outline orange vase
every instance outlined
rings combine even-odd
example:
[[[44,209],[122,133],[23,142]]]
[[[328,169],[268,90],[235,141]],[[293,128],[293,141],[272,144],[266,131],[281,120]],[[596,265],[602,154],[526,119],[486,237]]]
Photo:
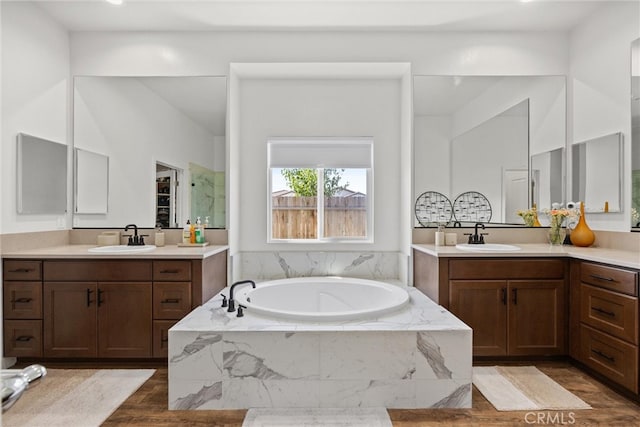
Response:
[[[583,247],[587,247],[593,244],[595,240],[595,236],[594,232],[590,229],[586,222],[585,218],[584,209],[584,205],[581,201],[580,206],[580,217],[578,223],[575,228],[571,231],[570,236],[571,243],[576,246]]]

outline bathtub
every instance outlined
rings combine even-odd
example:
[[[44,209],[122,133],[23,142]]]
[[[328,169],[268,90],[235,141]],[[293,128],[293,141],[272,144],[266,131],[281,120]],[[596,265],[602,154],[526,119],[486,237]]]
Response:
[[[247,312],[257,314],[282,318],[313,321],[334,321],[364,319],[385,314],[400,309],[410,301],[409,295],[403,287],[373,280],[338,277],[304,277],[268,281],[259,283],[255,289],[249,286],[236,289],[234,298],[238,304],[247,307]]]

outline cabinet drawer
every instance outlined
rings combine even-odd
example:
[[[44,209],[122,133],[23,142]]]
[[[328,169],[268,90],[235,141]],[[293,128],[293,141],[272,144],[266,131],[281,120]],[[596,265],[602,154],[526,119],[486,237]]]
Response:
[[[3,280],[23,280],[28,281],[41,280],[42,274],[41,261],[29,260],[4,260],[3,267]]]
[[[157,320],[153,322],[153,358],[166,358],[168,355],[168,331],[178,320]]]
[[[42,282],[15,282],[5,281],[3,292],[3,311],[5,319],[42,319]]]
[[[632,271],[623,269],[605,266],[586,262],[582,262],[580,269],[580,280],[583,282],[630,295],[637,296],[637,273]]]
[[[43,276],[45,281],[102,281],[106,282],[111,281],[150,281],[152,276],[151,261],[143,260],[127,260],[117,261],[107,260],[101,261],[77,260],[69,261],[45,261],[43,264]]]
[[[636,394],[638,391],[638,348],[618,339],[602,333],[585,325],[581,325],[581,358],[583,363],[614,381],[631,390]]]
[[[595,328],[627,341],[633,344],[638,344],[638,299],[627,295],[621,294],[584,284],[581,284],[581,311],[580,317],[581,321]]]
[[[191,310],[191,282],[169,282],[165,283],[154,282],[153,287],[153,315],[154,319],[180,319],[187,315]]]
[[[180,260],[178,261],[153,261],[153,281],[191,281],[191,261],[185,260]]]
[[[42,357],[42,320],[4,320],[4,356],[13,357]]]
[[[449,261],[449,279],[499,279],[503,280],[516,279],[563,279],[565,274],[565,261],[558,259],[522,259],[518,260],[508,259],[453,259]]]

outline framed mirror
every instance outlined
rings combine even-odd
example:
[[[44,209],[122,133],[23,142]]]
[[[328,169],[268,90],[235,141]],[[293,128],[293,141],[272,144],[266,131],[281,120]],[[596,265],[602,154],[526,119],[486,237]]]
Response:
[[[622,166],[623,140],[622,132],[618,132],[578,143],[572,145],[572,202],[583,201],[585,212],[596,213],[622,212],[622,188],[623,170]]]
[[[146,228],[153,228],[159,223],[166,227],[183,227],[188,218],[194,223],[196,218],[209,216],[211,226],[224,228],[226,222],[224,189],[227,86],[226,76],[164,77],[125,77],[79,76],[74,78],[74,147],[85,152],[103,153],[108,159],[108,211],[99,215],[92,212],[76,212],[73,219],[75,228],[89,227],[118,228],[130,223]],[[196,183],[201,183],[204,173],[217,178],[220,182],[209,182],[216,187],[215,197],[210,197],[214,192],[204,192]],[[164,175],[166,167],[177,172],[169,183]],[[86,182],[76,182],[76,188],[87,188]],[[205,201],[196,199],[204,195],[209,198]],[[190,172],[195,169],[194,164],[198,167],[197,175]],[[79,174],[78,181],[86,178]]]
[[[461,195],[477,193],[487,200],[477,206],[491,206],[490,224],[525,224],[516,211],[531,207],[535,200],[531,189],[533,184],[530,156],[562,149],[566,146],[566,80],[564,76],[414,76],[414,201],[424,192],[434,191],[445,195],[453,205]],[[539,169],[536,177],[538,184],[551,182],[560,172],[549,168]],[[454,207],[454,216],[448,225],[457,220],[462,223],[455,215]],[[414,226],[421,226],[416,220]]]
[[[67,160],[68,146],[63,144],[23,133],[19,133],[17,137],[17,211],[21,214],[60,214],[67,212]]]
[[[631,45],[631,149],[631,154],[632,158],[631,165],[631,227],[633,231],[640,231],[640,39],[636,39]]]
[[[75,202],[74,213],[79,214],[106,214],[108,211],[108,204],[109,160],[108,156],[77,148],[74,148],[74,195]]]

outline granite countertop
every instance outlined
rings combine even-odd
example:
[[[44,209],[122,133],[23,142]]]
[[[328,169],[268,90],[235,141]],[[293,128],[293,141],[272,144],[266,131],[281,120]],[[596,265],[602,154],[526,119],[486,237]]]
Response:
[[[67,245],[15,251],[2,254],[2,258],[9,259],[36,259],[40,258],[55,259],[204,259],[226,250],[230,247],[226,245],[211,245],[203,247],[179,247],[174,244],[158,247],[148,252],[120,253],[97,253],[89,252],[88,249],[96,247],[96,245]]]
[[[257,315],[246,309],[243,317],[238,318],[235,313],[228,313],[226,308],[221,307],[222,298],[220,293],[229,294],[224,290],[203,305],[197,308],[171,328],[170,331],[177,332],[189,331],[193,332],[254,331],[280,331],[291,332],[312,331],[316,332],[331,331],[470,331],[469,327],[441,306],[431,300],[415,288],[409,287],[407,289],[412,303],[393,312],[383,314],[379,317],[360,320],[321,322],[293,320]]]
[[[436,246],[433,244],[413,244],[412,248],[436,257],[442,258],[461,257],[486,258],[549,257],[566,257],[590,261],[605,263],[629,268],[640,269],[640,251],[627,251],[614,249],[591,247],[577,247],[569,245],[564,245],[554,246],[547,244],[514,244],[522,249],[518,251],[490,251],[474,252],[457,249],[455,246]]]

